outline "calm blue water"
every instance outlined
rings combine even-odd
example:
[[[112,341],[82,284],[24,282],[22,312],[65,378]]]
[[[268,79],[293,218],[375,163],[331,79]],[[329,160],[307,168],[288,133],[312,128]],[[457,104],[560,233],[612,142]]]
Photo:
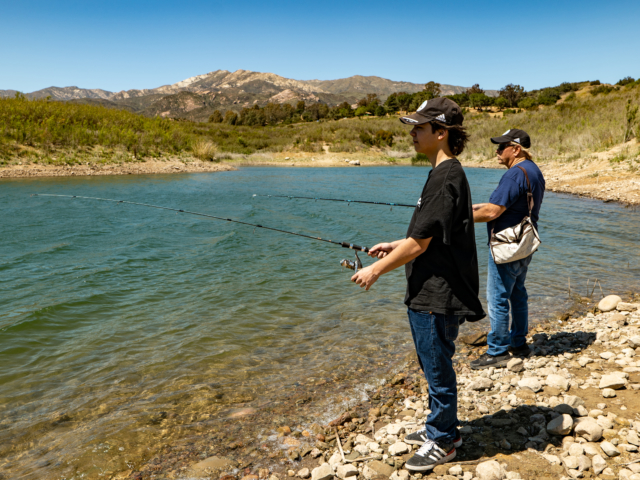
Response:
[[[412,209],[322,202],[251,198],[253,193],[290,194],[416,203],[429,170],[423,167],[364,167],[360,168],[247,168],[232,172],[185,175],[0,180],[0,292],[0,473],[9,478],[72,478],[55,470],[73,464],[77,478],[95,476],[100,469],[122,470],[159,438],[166,442],[181,433],[170,424],[148,422],[157,412],[174,412],[180,422],[207,420],[236,406],[258,405],[262,397],[284,395],[288,385],[331,378],[358,367],[370,383],[384,371],[374,369],[386,355],[409,352],[412,346],[405,318],[403,271],[391,272],[367,293],[349,282],[351,272],[340,268],[339,261],[354,254],[339,247],[249,227],[153,209],[81,200],[29,197],[33,193],[73,194],[121,199],[180,208],[368,246],[404,237]],[[547,193],[541,212],[540,231],[544,244],[533,261],[528,278],[532,320],[543,319],[566,306],[568,277],[574,290],[585,296],[587,280],[600,279],[605,294],[629,292],[640,287],[640,266],[637,247],[640,215],[617,205]],[[475,202],[487,201],[503,170],[468,169],[468,176]],[[482,224],[477,229],[482,293],[486,274],[486,230]],[[126,458],[112,452],[127,452]]]

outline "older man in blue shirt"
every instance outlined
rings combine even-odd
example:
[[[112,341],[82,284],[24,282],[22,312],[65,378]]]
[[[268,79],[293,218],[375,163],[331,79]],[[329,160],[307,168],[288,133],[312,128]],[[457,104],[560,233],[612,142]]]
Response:
[[[526,275],[532,256],[508,263],[496,264],[490,251],[488,263],[487,298],[491,329],[487,341],[489,347],[486,353],[470,364],[471,368],[478,369],[493,367],[505,367],[512,356],[528,356],[531,350],[526,343],[526,336],[528,332],[528,297],[525,285]],[[499,163],[508,168],[487,203],[474,205],[474,222],[487,222],[487,229],[490,238],[492,231],[496,233],[520,223],[529,213],[527,198],[527,175],[530,183],[534,202],[531,219],[536,229],[545,189],[545,180],[538,166],[532,161],[530,151],[531,141],[528,133],[518,129],[511,129],[499,137],[491,138],[492,143],[497,144],[497,155]],[[509,312],[511,308],[511,329],[509,325]]]

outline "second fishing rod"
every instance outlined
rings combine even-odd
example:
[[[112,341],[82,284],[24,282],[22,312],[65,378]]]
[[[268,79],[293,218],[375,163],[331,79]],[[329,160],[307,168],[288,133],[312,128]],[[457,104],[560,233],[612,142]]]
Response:
[[[324,201],[341,202],[349,204],[351,203],[362,204],[368,204],[395,207],[393,206],[400,207],[415,208],[416,205],[407,204],[390,202],[367,201],[363,200],[340,199],[330,198],[313,197],[303,196],[283,195],[261,194],[254,194],[253,197],[279,198],[296,199],[301,199],[319,201]]]

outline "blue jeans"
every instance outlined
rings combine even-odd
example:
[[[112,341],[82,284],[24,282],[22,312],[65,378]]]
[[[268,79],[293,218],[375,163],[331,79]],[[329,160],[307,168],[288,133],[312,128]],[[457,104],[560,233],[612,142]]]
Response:
[[[489,251],[487,290],[488,311],[492,328],[487,339],[488,347],[487,354],[495,356],[505,354],[510,346],[514,348],[520,347],[526,343],[526,336],[528,332],[528,296],[525,286],[525,282],[528,266],[532,259],[532,255],[523,259],[503,264],[496,264]],[[509,327],[509,313],[511,307],[511,331]]]
[[[420,365],[428,382],[429,396],[429,403],[428,407],[431,411],[427,418],[425,426],[428,438],[432,440],[447,443],[451,443],[456,439],[458,422],[457,413],[457,388],[456,375],[453,367],[452,358],[455,352],[455,346],[454,341],[458,336],[459,320],[458,316],[452,315],[434,314],[409,308],[408,313],[409,321],[414,342]]]

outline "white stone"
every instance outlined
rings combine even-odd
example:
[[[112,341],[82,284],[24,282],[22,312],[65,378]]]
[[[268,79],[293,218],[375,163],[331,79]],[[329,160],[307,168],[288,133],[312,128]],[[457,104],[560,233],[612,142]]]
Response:
[[[601,455],[597,454],[592,457],[592,467],[596,475],[600,474],[607,466],[607,464],[605,460]]]
[[[365,445],[373,441],[374,440],[367,436],[362,434],[358,434],[355,439],[355,443],[358,444],[365,444]]]
[[[629,312],[633,312],[635,311],[640,310],[640,304],[638,303],[631,303],[619,302],[616,308],[618,311]]]
[[[574,430],[576,435],[582,437],[591,442],[595,442],[601,439],[603,433],[603,429],[596,421],[596,420],[589,416],[590,417],[582,417],[576,420],[574,424]]]
[[[594,361],[594,360],[588,357],[583,357],[585,356],[578,358],[578,362],[581,367],[585,367],[587,364],[595,362]]]
[[[581,444],[577,443],[572,443],[569,447],[569,448],[568,452],[570,456],[578,457],[579,456],[584,455],[585,451],[583,446]]]
[[[606,351],[599,354],[599,356],[603,359],[608,360],[616,356],[615,355],[613,352]]]
[[[617,447],[620,450],[626,452],[638,452],[638,447],[634,445],[628,444],[618,444]]]
[[[553,374],[547,377],[546,381],[546,385],[557,388],[566,392],[569,388],[569,381],[561,375]]]
[[[524,364],[523,359],[515,357],[517,358],[512,358],[507,364],[507,368],[509,371],[517,373],[523,371],[525,368]]]
[[[529,378],[524,378],[518,382],[518,386],[521,388],[529,388],[535,392],[537,392],[541,390],[542,389],[542,385],[539,379],[535,377],[527,377]]]
[[[521,480],[522,477],[521,476],[519,472],[512,471],[507,473],[505,478],[508,480]]]
[[[332,469],[334,471],[336,467],[342,463],[342,457],[340,453],[336,451],[330,458],[328,461],[328,463]]]
[[[451,475],[458,476],[463,474],[463,470],[461,466],[460,465],[456,465],[452,467],[451,467],[448,472]]]
[[[350,464],[344,464],[346,465],[341,465],[337,467],[336,471],[336,475],[341,479],[345,479],[349,477],[354,477],[358,475],[358,469],[354,465]]]
[[[608,441],[604,441],[600,443],[600,446],[604,453],[610,457],[614,457],[620,455],[620,451],[611,443]]]
[[[601,300],[598,305],[598,309],[603,312],[608,312],[614,310],[617,306],[622,300],[619,296],[615,295],[609,295]]]
[[[308,468],[304,468],[300,470],[299,470],[296,475],[301,478],[305,479],[310,477],[311,474]]]
[[[640,446],[640,439],[636,431],[634,430],[630,430],[627,435],[626,439],[628,443],[633,445]]]
[[[359,444],[355,446],[354,445],[353,450],[359,453],[362,457],[366,456],[370,453],[370,449],[366,446],[361,444]]]
[[[584,400],[580,397],[573,395],[564,395],[563,399],[564,403],[571,406],[572,407],[576,408],[579,406],[584,406],[585,404]]]
[[[570,455],[565,457],[562,460],[565,466],[570,469],[574,469],[578,468],[578,458]]]
[[[401,455],[408,452],[412,448],[408,445],[403,442],[399,441],[389,447],[388,452],[389,450],[389,454],[394,456]]]
[[[468,384],[467,388],[470,390],[478,391],[491,389],[490,388],[494,385],[490,379],[482,377],[477,377]]]
[[[379,444],[380,443],[374,442],[370,442],[366,444],[366,446],[370,451],[378,453],[383,453],[383,450]]]
[[[548,433],[555,435],[559,435],[563,436],[568,434],[571,432],[573,425],[573,420],[571,416],[567,414],[563,414],[550,421],[547,425],[546,429]]]
[[[504,480],[506,476],[506,473],[504,469],[496,460],[491,460],[480,463],[476,468],[476,475],[479,480]]]
[[[630,347],[635,348],[640,347],[640,335],[636,335],[628,339],[627,342],[630,346]]]
[[[405,431],[405,427],[401,424],[397,423],[392,423],[394,424],[389,424],[386,428],[388,436],[389,435],[399,435]]]
[[[408,480],[409,478],[409,473],[407,470],[401,469],[403,470],[397,470],[391,475],[390,480]]]
[[[333,471],[331,467],[328,463],[323,463],[322,465],[312,470],[312,480],[330,480],[333,476]]]
[[[616,397],[616,391],[610,388],[606,388],[602,390],[602,396],[605,398],[612,398]]]
[[[628,382],[621,374],[610,374],[602,376],[599,384],[599,388],[602,389],[608,388],[616,390],[619,389],[624,388]]]

